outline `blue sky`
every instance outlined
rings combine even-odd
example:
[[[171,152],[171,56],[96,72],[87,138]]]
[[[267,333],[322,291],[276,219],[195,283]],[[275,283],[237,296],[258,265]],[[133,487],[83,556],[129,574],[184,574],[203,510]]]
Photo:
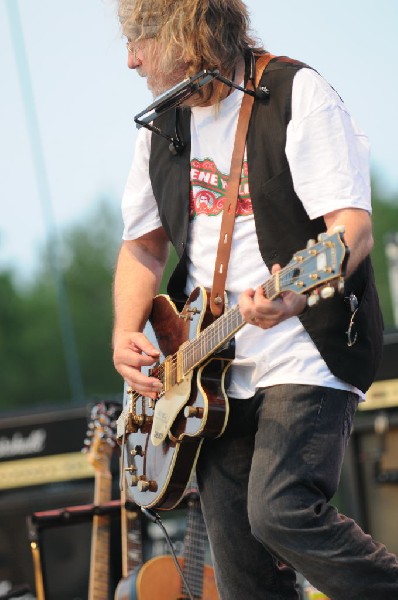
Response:
[[[62,235],[63,228],[87,218],[87,227],[96,227],[87,217],[101,196],[110,196],[118,207],[131,160],[136,132],[132,117],[151,101],[144,82],[126,68],[126,50],[118,28],[114,0],[0,0],[0,207],[0,266],[10,268],[23,278],[32,276],[36,267],[40,249],[51,231],[57,230]],[[273,54],[285,54],[304,61],[317,69],[339,92],[358,124],[370,136],[372,151],[372,167],[387,195],[398,195],[398,173],[396,158],[398,88],[396,70],[398,47],[396,32],[398,24],[398,3],[394,0],[336,0],[332,3],[321,0],[286,0],[279,2],[248,0],[253,29]],[[23,38],[11,37],[10,4],[19,10]],[[24,81],[21,86],[17,64],[26,50],[23,73]],[[30,124],[36,118],[38,127],[35,136],[31,135]],[[26,102],[29,82],[33,93],[33,103]],[[38,160],[41,156],[43,171],[38,173]]]

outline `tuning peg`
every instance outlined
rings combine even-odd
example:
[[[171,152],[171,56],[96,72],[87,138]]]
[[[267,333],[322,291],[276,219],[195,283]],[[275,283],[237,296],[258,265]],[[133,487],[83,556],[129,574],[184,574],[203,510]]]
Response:
[[[341,225],[338,225],[333,228],[334,233],[345,233],[345,226]]]
[[[322,288],[320,292],[321,297],[324,299],[326,299],[334,296],[335,292],[335,290],[334,288],[330,286],[325,286],[327,287]]]
[[[307,301],[307,305],[310,307],[315,306],[319,301],[319,296],[317,292],[315,291],[309,295]]]
[[[329,236],[328,237],[327,233],[323,232],[324,233],[320,233],[317,238],[319,242],[321,242],[327,240]]]
[[[337,285],[337,289],[339,293],[343,293],[344,292],[345,284],[343,276],[338,279]]]

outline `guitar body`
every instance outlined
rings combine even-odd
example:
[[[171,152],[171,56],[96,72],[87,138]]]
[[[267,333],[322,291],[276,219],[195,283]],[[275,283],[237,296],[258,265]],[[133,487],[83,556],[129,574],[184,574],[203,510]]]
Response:
[[[179,502],[189,481],[199,453],[204,437],[217,437],[224,431],[228,416],[228,403],[224,388],[225,375],[233,358],[225,354],[212,357],[191,372],[165,393],[165,401],[171,404],[176,397],[182,405],[174,419],[164,440],[156,445],[152,442],[151,434],[153,425],[154,411],[148,398],[137,397],[134,402],[133,413],[135,418],[141,421],[140,427],[130,427],[134,430],[126,436],[128,470],[132,475],[132,483],[129,491],[135,503],[146,508],[153,507],[164,509],[174,508]],[[205,289],[197,288],[191,296],[182,311],[178,313],[175,306],[167,296],[158,296],[154,299],[153,308],[145,332],[146,336],[158,347],[164,356],[172,356],[186,341],[196,338],[198,334],[212,319],[207,310],[207,295]],[[148,489],[142,489],[141,482],[148,482]],[[156,368],[151,371],[156,377]]]
[[[188,600],[188,596],[181,595],[181,579],[171,556],[166,555],[152,558],[144,564],[139,573],[137,579],[137,600],[181,600],[186,598]],[[203,592],[200,600],[218,600],[218,595],[214,577],[214,572],[212,567],[208,565],[204,565],[203,570]],[[184,559],[179,556],[178,560],[182,568],[184,567]]]
[[[115,591],[114,600],[139,600],[137,594],[137,577],[139,569],[130,572],[128,576],[120,580],[117,586]]]

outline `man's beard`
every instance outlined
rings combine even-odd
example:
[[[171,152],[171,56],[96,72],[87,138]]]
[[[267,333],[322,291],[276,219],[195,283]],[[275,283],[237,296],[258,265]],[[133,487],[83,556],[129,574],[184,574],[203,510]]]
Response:
[[[140,77],[146,77],[147,81],[147,86],[153,95],[154,98],[156,98],[168,90],[182,81],[186,78],[185,67],[178,68],[170,74],[166,74],[162,72],[153,73],[149,75],[140,67],[136,69],[136,71]]]

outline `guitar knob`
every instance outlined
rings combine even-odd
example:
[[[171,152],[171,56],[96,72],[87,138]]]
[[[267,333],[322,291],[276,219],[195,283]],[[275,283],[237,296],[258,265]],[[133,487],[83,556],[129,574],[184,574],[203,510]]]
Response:
[[[130,455],[133,456],[139,456],[143,457],[145,453],[140,445],[136,445],[135,448],[130,451]]]
[[[130,466],[124,469],[127,472],[131,473],[135,473],[137,470],[138,469],[134,466]]]
[[[139,415],[135,414],[130,416],[131,432],[137,432],[138,429],[141,428],[144,423],[145,417],[144,415]]]
[[[137,487],[140,492],[144,492],[149,491],[154,492],[155,490],[156,492],[158,487],[155,481],[150,481],[143,479],[139,479],[137,483]]]
[[[148,491],[150,486],[148,481],[142,479],[137,482],[137,486],[139,491],[142,492]]]
[[[184,414],[185,418],[192,418],[194,417],[199,418],[203,418],[203,412],[204,412],[202,407],[186,406],[184,409]]]
[[[330,286],[325,286],[327,287],[322,288],[320,292],[321,297],[324,299],[330,298],[334,296],[335,292],[335,290],[334,288]]]

